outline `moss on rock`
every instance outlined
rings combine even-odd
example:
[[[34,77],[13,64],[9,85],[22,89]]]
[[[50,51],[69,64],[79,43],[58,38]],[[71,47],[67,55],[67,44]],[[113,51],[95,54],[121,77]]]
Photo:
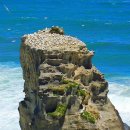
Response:
[[[55,111],[51,113],[47,113],[48,115],[54,118],[60,118],[64,116],[67,108],[67,105],[65,104],[58,104],[56,110]]]
[[[84,111],[85,112],[81,113],[81,117],[85,119],[89,122],[94,124],[96,121],[96,119],[94,115],[90,112]]]
[[[61,83],[63,84],[56,86],[48,86],[49,91],[50,90],[55,94],[63,94],[69,90],[70,91],[71,89],[71,92],[73,88],[74,88],[78,89],[79,85],[79,84],[76,83],[76,82],[68,80],[62,80]]]
[[[64,94],[66,92],[67,86],[65,85],[61,85],[59,86],[49,86],[48,89],[49,89],[55,94]]]
[[[80,89],[80,90],[77,91],[78,95],[79,96],[86,97],[87,93],[85,90]]]

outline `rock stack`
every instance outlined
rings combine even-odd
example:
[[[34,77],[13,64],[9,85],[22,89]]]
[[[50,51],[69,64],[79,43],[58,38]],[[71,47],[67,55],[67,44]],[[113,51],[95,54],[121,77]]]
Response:
[[[52,27],[52,28],[39,31],[33,34],[25,35],[22,38],[21,50],[21,54],[20,58],[23,71],[23,77],[25,81],[24,85],[25,99],[19,103],[20,123],[21,130],[124,130],[122,121],[118,113],[113,106],[107,96],[108,90],[108,84],[103,75],[92,65],[91,60],[95,52],[87,50],[85,43],[73,37],[64,35],[63,29],[56,27]]]

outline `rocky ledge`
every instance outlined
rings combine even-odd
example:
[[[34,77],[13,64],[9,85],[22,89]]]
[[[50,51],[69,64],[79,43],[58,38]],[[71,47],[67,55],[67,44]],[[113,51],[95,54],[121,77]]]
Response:
[[[87,49],[85,43],[73,37],[64,35],[63,29],[56,27],[52,27],[51,29],[47,29],[39,31],[33,34],[25,35],[22,38],[21,50],[21,54],[20,58],[23,71],[23,77],[25,81],[24,85],[25,99],[19,103],[20,122],[20,126],[22,130],[125,130],[121,119],[118,113],[110,101],[107,96],[108,90],[108,84],[103,75],[92,65],[91,60],[94,55],[94,52]]]

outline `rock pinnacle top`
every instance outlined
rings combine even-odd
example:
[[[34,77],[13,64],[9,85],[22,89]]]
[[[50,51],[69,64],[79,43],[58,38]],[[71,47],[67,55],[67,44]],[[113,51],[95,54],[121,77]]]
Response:
[[[86,47],[85,43],[84,43],[76,38],[69,36],[63,35],[63,30],[60,29],[62,28],[57,27],[53,27],[51,28],[47,28],[44,30],[39,30],[39,31],[32,34],[24,35],[22,39],[23,39],[25,44],[31,46],[31,48],[34,48],[42,50],[63,50],[61,51],[66,50],[80,50]]]

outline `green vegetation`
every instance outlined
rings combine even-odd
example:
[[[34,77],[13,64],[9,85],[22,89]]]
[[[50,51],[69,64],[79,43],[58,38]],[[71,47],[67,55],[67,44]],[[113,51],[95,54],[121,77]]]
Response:
[[[79,46],[79,49],[81,50],[86,47],[83,46]]]
[[[68,86],[64,85],[60,85],[62,86],[49,86],[48,89],[50,89],[55,93],[60,94],[64,94],[66,91],[66,87]]]
[[[89,100],[90,96],[90,93],[88,91],[81,89],[80,88],[77,92],[77,95],[83,97],[83,99],[86,97],[88,97]]]
[[[72,88],[80,86],[79,85],[79,84],[73,81],[65,79],[61,79],[63,80],[61,81],[63,84],[67,84],[68,86],[68,88]]]
[[[78,95],[84,97],[86,97],[87,94],[85,90],[80,89],[79,91],[78,89]]]
[[[59,94],[63,95],[67,90],[72,90],[74,88],[78,88],[79,86],[80,85],[75,82],[68,80],[62,80],[62,83],[64,84],[57,86],[49,86],[48,89],[49,89],[55,94]]]
[[[47,114],[51,116],[54,118],[60,118],[64,116],[67,108],[67,105],[65,104],[58,104],[56,110],[54,112],[50,113]]]
[[[99,112],[98,112],[94,110],[95,111],[92,110],[90,111],[94,116],[97,121],[100,117],[100,116]]]
[[[69,88],[71,88],[80,87],[78,86],[80,85],[75,82],[70,83],[72,82],[68,83]]]
[[[73,81],[71,81],[66,79],[62,79],[62,81],[60,81],[64,84],[67,84],[71,82]]]
[[[89,122],[94,124],[96,121],[96,119],[94,115],[90,112],[84,111],[85,112],[81,113],[81,117],[85,119]]]

